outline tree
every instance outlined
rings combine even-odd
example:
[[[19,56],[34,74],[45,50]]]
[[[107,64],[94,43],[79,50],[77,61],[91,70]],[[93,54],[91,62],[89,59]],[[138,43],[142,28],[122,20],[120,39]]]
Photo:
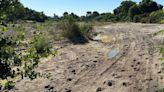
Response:
[[[131,6],[136,5],[136,3],[132,1],[125,1],[121,2],[121,5],[115,9],[114,8],[114,12],[113,10],[114,14],[120,18],[120,20],[128,20],[129,18],[128,19],[128,14],[130,7],[133,7]]]
[[[153,0],[142,0],[141,4],[142,3],[148,3],[152,1]]]
[[[141,13],[139,7],[136,5],[132,5],[134,6],[130,7],[128,14],[128,16],[129,16],[131,21],[133,21],[133,19],[135,15],[139,15]]]
[[[94,17],[96,17],[100,15],[97,11],[94,11],[92,15]]]
[[[158,4],[155,2],[151,0],[143,0],[143,1],[139,3],[139,7],[142,14],[145,13],[150,13],[154,11],[161,10],[162,10],[163,6],[159,4]]]
[[[19,20],[31,20],[40,22],[44,22],[47,18],[47,16],[42,12],[38,12],[28,8],[25,8],[21,2],[19,1],[21,0],[0,0],[0,20],[6,21],[7,22],[11,21],[13,22]]]
[[[114,14],[110,13],[102,13],[102,14],[96,17],[95,16],[95,20],[99,21],[103,21],[104,23],[104,21],[111,22],[115,22],[117,19]]]
[[[7,17],[6,15],[7,15],[9,8],[13,6],[16,2],[20,2],[17,0],[0,0],[0,18],[1,20]]]
[[[10,7],[8,11],[7,18],[8,21],[15,21],[20,19],[23,20],[25,18],[26,14],[25,13],[25,9],[23,5],[19,2],[15,2],[13,5],[13,7]]]
[[[150,22],[153,23],[160,23],[162,19],[163,21],[164,17],[164,11],[160,10],[158,11],[153,12],[149,15],[150,19]]]
[[[67,13],[69,12],[64,12],[63,15],[64,16],[70,15]]]
[[[144,22],[148,22],[149,18],[149,14],[152,12],[160,10],[162,10],[163,6],[159,4],[152,0],[143,0],[137,5],[135,2],[131,1],[125,1],[121,2],[121,5],[115,9],[114,8],[114,12],[113,10],[115,16],[121,21],[129,21],[130,18],[130,21],[136,20],[138,21],[139,19],[143,21]],[[140,15],[136,17],[135,16],[137,15]],[[135,20],[134,18],[135,17]]]
[[[54,14],[53,18],[54,20],[58,20],[59,18],[59,16],[55,14]]]
[[[76,21],[79,20],[79,16],[73,13],[71,13],[70,16],[72,16]]]
[[[86,15],[87,20],[94,20],[97,16],[101,15],[96,11],[92,12],[94,13],[90,12],[87,12],[87,17]]]
[[[87,11],[87,12],[86,16],[89,17],[87,16],[91,16],[92,12],[91,11]]]
[[[135,15],[133,19],[133,22],[138,23],[136,22],[140,22],[141,17],[139,15]]]

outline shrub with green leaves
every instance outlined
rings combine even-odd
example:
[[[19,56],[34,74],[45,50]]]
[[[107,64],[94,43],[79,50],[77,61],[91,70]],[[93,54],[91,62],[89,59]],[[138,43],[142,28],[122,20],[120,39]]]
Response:
[[[8,81],[7,83],[6,81],[4,88],[9,90],[13,88],[14,88],[15,84],[13,81]]]
[[[155,33],[154,32],[154,36],[159,35],[164,35],[164,30],[161,30]]]
[[[164,19],[163,19],[159,22],[162,24],[164,24]]]
[[[0,74],[0,78],[2,79],[6,79],[7,77],[11,77],[15,75],[12,69],[12,67],[21,65],[19,64],[20,65],[16,64],[17,62],[18,60],[19,62],[19,58],[15,50],[16,48],[19,44],[19,42],[14,37],[10,36],[6,36],[5,33],[6,32],[1,31],[0,40],[0,72],[1,70]]]
[[[152,12],[149,16],[150,16],[150,23],[158,23],[162,22],[162,21],[164,18],[164,11],[163,10],[159,10],[159,11]]]
[[[62,33],[64,37],[68,38],[71,42],[76,43],[87,43],[88,41],[88,36],[89,32],[93,29],[92,28],[91,26],[86,24],[80,25],[73,20],[73,18],[69,17],[68,18],[62,21],[58,24],[58,28],[62,30],[63,31]]]
[[[18,32],[21,32],[25,30],[26,29],[22,26],[24,25],[16,25],[18,26],[14,26],[14,30]]]
[[[23,79],[25,77],[26,77],[32,80],[38,77],[39,73],[35,72],[34,69],[35,68],[38,66],[41,55],[42,55],[46,53],[46,55],[50,54],[50,47],[51,47],[49,38],[42,34],[36,34],[32,40],[32,47],[30,43],[26,43],[26,50],[18,51],[18,49],[22,46],[23,46],[22,40],[25,40],[20,37],[19,38],[19,34],[15,34],[17,32],[13,30],[12,31],[7,29],[6,27],[6,31],[3,30],[3,27],[1,27],[0,30],[0,67],[0,80],[6,80],[10,79],[12,81],[8,81],[5,85],[3,85],[5,89],[10,89],[14,87],[14,82],[12,82],[15,78],[20,77]],[[15,35],[11,35],[10,32],[14,32],[14,34]]]
[[[51,47],[51,43],[49,38],[42,34],[38,34],[37,36],[36,34],[32,40],[32,44],[33,46],[36,50],[38,54],[48,53],[49,52]]]

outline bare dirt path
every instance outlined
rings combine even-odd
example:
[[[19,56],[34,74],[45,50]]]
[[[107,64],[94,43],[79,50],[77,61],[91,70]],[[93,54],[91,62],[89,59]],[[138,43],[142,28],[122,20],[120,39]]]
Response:
[[[90,43],[83,45],[75,45],[67,43],[65,44],[55,44],[56,48],[59,48],[58,53],[60,54],[55,57],[52,57],[45,61],[40,64],[37,70],[43,73],[51,73],[51,77],[49,79],[45,79],[41,78],[31,81],[27,79],[22,81],[19,81],[16,86],[17,88],[16,92],[158,92],[159,89],[164,88],[164,76],[161,70],[161,61],[158,59],[162,56],[159,53],[159,48],[160,42],[153,35],[153,33],[157,32],[164,29],[164,25],[154,24],[143,24],[119,23],[100,27],[96,27],[94,31],[100,34],[102,41],[90,41]],[[111,58],[109,58],[110,52],[113,54],[112,50],[117,50],[117,53]]]

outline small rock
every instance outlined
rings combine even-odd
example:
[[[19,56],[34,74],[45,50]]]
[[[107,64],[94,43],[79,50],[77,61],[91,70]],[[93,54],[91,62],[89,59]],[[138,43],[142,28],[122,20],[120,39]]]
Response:
[[[154,85],[154,87],[159,87],[156,85]]]
[[[124,55],[127,53],[125,52],[121,53]]]
[[[151,78],[148,80],[152,81],[154,79]]]
[[[131,65],[131,67],[134,67],[134,65]]]
[[[128,82],[123,82],[122,85],[126,87],[130,85],[130,83]]]
[[[99,61],[95,60],[92,62],[96,63]]]
[[[2,90],[2,85],[0,85],[0,90]]]
[[[120,75],[118,75],[113,78],[121,78],[123,76]]]
[[[51,90],[55,88],[53,87],[48,88]]]
[[[103,84],[106,84],[106,81],[104,81]]]
[[[121,72],[124,72],[126,70],[122,69]]]
[[[160,79],[163,79],[162,75]]]
[[[72,68],[72,66],[69,66],[68,69]]]
[[[96,56],[95,56],[96,59],[100,57]]]
[[[142,56],[142,54],[139,54],[139,56]]]
[[[96,91],[97,92],[103,91],[102,90],[102,88],[100,87],[98,87]]]
[[[73,73],[74,73],[77,71],[75,70],[70,71]]]
[[[51,85],[49,85],[45,86],[46,89],[51,87],[49,86]]]
[[[140,62],[136,63],[139,65],[140,65]]]
[[[118,74],[113,73],[115,74],[112,74],[113,77],[117,75]]]
[[[129,75],[129,78],[132,78],[132,75]]]
[[[71,90],[67,90],[66,92],[73,92]]]
[[[108,81],[108,86],[112,86],[113,85],[113,81],[109,80],[111,81]]]
[[[64,48],[64,46],[60,46],[60,49]]]
[[[123,81],[123,86],[127,86],[128,85],[124,82]]]
[[[138,91],[142,91],[142,88],[139,88]]]
[[[133,68],[133,69],[137,71],[137,68]]]
[[[135,62],[136,60],[137,59],[132,60]]]
[[[70,78],[68,78],[67,81],[72,81],[72,79]]]

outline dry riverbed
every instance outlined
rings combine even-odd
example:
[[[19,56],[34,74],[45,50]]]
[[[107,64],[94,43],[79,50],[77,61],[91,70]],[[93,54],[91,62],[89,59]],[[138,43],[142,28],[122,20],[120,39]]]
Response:
[[[162,61],[160,60],[161,56],[159,52],[159,48],[161,44],[162,44],[164,40],[162,36],[158,37],[159,36],[153,36],[153,34],[163,29],[164,29],[164,25],[156,24],[144,24],[123,23],[113,24],[99,27],[95,27],[94,31],[98,34],[93,37],[93,40],[86,44],[80,45],[76,45],[69,43],[60,42],[53,45],[58,49],[58,54],[55,58],[50,56],[48,59],[43,60],[39,66],[36,70],[42,73],[48,73],[50,74],[49,78],[39,78],[31,81],[27,79],[21,80],[16,82],[16,88],[11,91],[18,92],[158,92],[160,88],[164,88],[164,74],[162,70],[161,71],[162,66],[161,65]]]

